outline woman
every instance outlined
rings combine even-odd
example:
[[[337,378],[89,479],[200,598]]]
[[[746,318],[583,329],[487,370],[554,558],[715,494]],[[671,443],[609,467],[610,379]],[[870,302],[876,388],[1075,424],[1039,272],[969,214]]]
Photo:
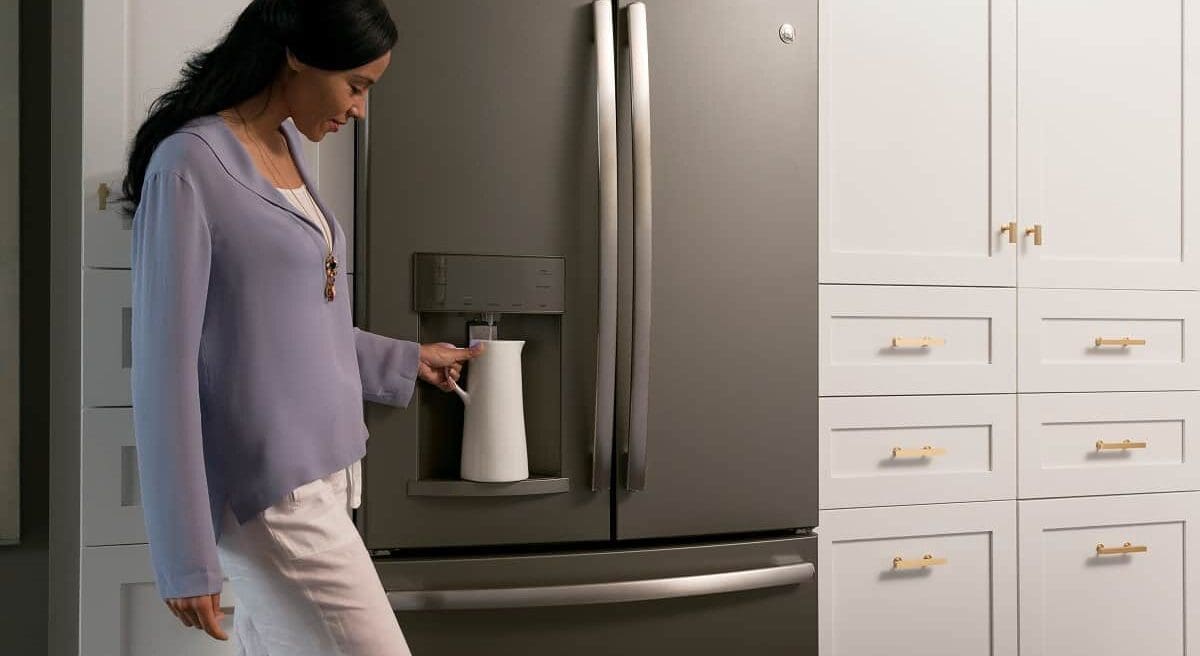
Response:
[[[359,504],[358,464],[366,449],[362,399],[406,407],[418,379],[449,391],[464,362],[480,352],[444,344],[415,344],[353,328],[345,278],[341,271],[349,250],[339,226],[316,192],[300,154],[300,134],[315,142],[364,112],[367,91],[385,72],[398,32],[380,0],[253,0],[214,49],[193,57],[176,87],[154,102],[132,145],[123,190],[133,221],[133,410],[145,520],[159,595],[182,623],[227,641],[219,623],[221,582],[227,574],[238,594],[234,625],[244,654],[350,654],[360,656],[410,653],[349,510]]]

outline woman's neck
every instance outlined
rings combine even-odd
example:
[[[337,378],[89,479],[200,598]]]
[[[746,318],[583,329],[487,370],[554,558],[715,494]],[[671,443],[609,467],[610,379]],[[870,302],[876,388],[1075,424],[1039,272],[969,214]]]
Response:
[[[220,112],[221,116],[241,130],[248,130],[258,142],[274,153],[287,150],[278,128],[290,115],[281,86],[276,83],[267,89],[241,103]]]

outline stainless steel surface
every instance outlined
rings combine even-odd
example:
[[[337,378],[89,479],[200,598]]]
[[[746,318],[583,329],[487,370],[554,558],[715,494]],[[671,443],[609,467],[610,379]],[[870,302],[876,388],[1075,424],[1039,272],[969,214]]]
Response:
[[[760,656],[809,656],[816,653],[816,582],[814,578],[799,584],[622,603],[504,608],[401,610],[396,613],[413,653],[425,656],[456,656],[474,654],[516,655],[629,656],[728,656],[732,654]],[[492,556],[386,558],[375,563],[385,590],[394,595],[429,590],[460,590],[562,587],[654,579],[677,579],[721,573],[795,566],[799,576],[816,563],[817,545],[814,537],[787,538],[649,548],[574,550],[543,554]]]
[[[761,0],[733,3],[716,0],[645,0],[653,147],[653,267],[646,428],[646,487],[641,491],[616,490],[616,538],[660,538],[808,527],[817,525],[818,327],[817,308],[817,0]],[[637,237],[631,225],[636,199],[623,193],[621,210],[622,310],[635,299],[634,285],[644,268],[625,256]],[[623,190],[636,188],[627,163],[635,161],[634,132],[637,127],[628,99],[618,102]],[[619,381],[630,373],[636,349],[632,322],[621,320]],[[632,96],[632,65],[618,65],[619,92]],[[788,45],[779,40],[778,27],[786,22],[795,28],[796,40]],[[624,383],[618,398],[631,406],[639,396]]]
[[[417,253],[413,257],[414,292],[412,308],[418,312],[469,312],[499,315],[514,313],[529,314],[560,314],[564,307],[564,263],[562,257],[538,257]]]
[[[413,496],[466,497],[499,496],[519,496],[562,493],[570,491],[570,479],[559,477],[546,477],[532,476],[528,479],[510,483],[487,483],[456,479],[440,480],[436,479],[412,480],[408,481],[408,495]]]
[[[600,206],[595,25],[593,0],[439,0],[385,0],[401,32],[389,71],[371,90],[369,180],[364,214],[369,224],[368,258],[358,264],[366,280],[367,313],[358,319],[364,329],[398,339],[463,343],[471,313],[418,312],[413,309],[413,253],[438,253],[557,258],[563,263],[562,315],[505,314],[498,324],[501,339],[524,339],[524,401],[531,474],[569,480],[569,492],[513,496],[452,497],[410,495],[408,482],[459,478],[463,409],[458,397],[421,383],[406,409],[366,403],[366,421],[371,433],[359,519],[368,549],[427,548],[609,540],[611,533],[611,495],[593,492],[598,314],[600,305]],[[463,372],[469,389],[470,365]]]
[[[652,272],[652,248],[653,220],[650,94],[646,8],[643,3],[633,3],[628,8],[632,126],[634,229],[634,286],[632,372],[626,490],[645,490],[646,478],[647,419],[649,398]]]
[[[592,466],[591,487],[593,492],[606,489],[611,472],[615,401],[618,271],[618,203],[615,53],[611,0],[597,0],[593,5],[596,52],[597,139],[599,190],[599,288],[596,363],[595,403],[593,414]]]
[[[801,584],[813,580],[815,573],[814,565],[806,562],[764,568],[667,578],[556,586],[538,586],[501,589],[489,588],[387,592],[393,610],[432,610],[540,607],[645,601],[725,593]]]

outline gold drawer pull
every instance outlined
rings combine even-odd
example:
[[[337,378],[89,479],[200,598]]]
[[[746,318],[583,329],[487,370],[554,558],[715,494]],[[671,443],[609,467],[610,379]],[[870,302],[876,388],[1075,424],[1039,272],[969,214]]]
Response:
[[[897,570],[918,569],[922,569],[927,567],[947,564],[948,559],[944,558],[936,558],[930,554],[925,554],[920,560],[906,560],[901,556],[897,556],[892,560],[893,569]]]
[[[892,450],[892,458],[908,458],[932,456],[944,455],[947,451],[943,448],[937,448],[927,445],[919,449],[907,449],[900,447],[894,447]]]
[[[891,344],[893,348],[900,347],[919,347],[940,346],[945,344],[945,339],[925,336],[917,338],[897,337],[893,337]]]
[[[1105,442],[1101,440],[1096,441],[1096,451],[1111,450],[1142,449],[1147,448],[1147,442],[1133,442],[1128,439],[1126,439],[1121,442]]]
[[[1121,346],[1146,345],[1146,339],[1132,338],[1128,337],[1120,338],[1109,338],[1097,337],[1095,340],[1095,347],[1106,346]]]
[[[1106,547],[1101,543],[1096,545],[1096,555],[1112,555],[1138,553],[1144,553],[1148,551],[1148,547],[1141,545],[1133,545],[1129,542],[1125,542],[1122,547]]]
[[[100,183],[97,191],[99,203],[99,210],[103,211],[107,209],[108,199],[111,192],[109,185],[106,183]]]
[[[1017,244],[1017,223],[1014,221],[1003,225],[1000,229],[1001,234],[1007,233],[1009,244]]]

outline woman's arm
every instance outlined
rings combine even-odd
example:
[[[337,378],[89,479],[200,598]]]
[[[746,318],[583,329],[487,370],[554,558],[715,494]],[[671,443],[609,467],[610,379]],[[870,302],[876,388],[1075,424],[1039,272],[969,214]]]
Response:
[[[209,500],[199,398],[198,354],[210,273],[211,235],[198,194],[185,177],[176,172],[153,172],[146,177],[132,233],[132,385],[134,422],[143,509],[158,590],[163,599],[220,593],[223,575],[219,564]]]
[[[370,401],[398,407],[408,407],[417,381],[420,347],[418,343],[383,336],[354,327],[355,343],[364,399]]]

